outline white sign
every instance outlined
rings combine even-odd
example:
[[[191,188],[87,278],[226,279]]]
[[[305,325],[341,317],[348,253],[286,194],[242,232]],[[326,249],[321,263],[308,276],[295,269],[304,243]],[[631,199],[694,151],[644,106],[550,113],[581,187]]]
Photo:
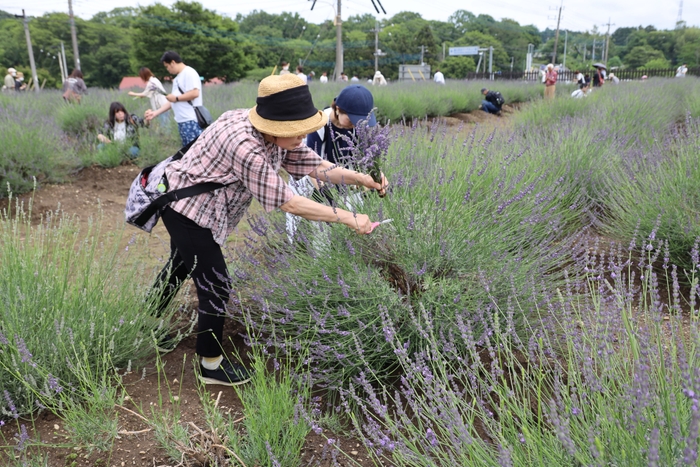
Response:
[[[479,46],[472,46],[468,47],[449,47],[449,56],[464,55],[478,55],[479,51]]]

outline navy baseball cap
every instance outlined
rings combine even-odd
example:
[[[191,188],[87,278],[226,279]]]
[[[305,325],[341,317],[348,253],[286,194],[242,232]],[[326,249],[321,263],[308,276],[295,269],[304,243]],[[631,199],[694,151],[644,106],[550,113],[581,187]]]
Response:
[[[347,114],[354,127],[362,120],[367,120],[367,125],[371,127],[377,125],[376,117],[373,112],[374,104],[372,93],[366,88],[360,85],[351,85],[344,88],[337,97],[335,101],[337,107]]]

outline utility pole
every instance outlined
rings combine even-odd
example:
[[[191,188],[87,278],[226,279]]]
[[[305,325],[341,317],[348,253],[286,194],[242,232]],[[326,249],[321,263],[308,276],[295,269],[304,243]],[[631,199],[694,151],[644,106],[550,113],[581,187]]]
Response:
[[[560,22],[561,18],[561,14],[563,6],[563,0],[562,1],[560,5],[558,14],[557,25],[555,36],[554,49],[552,55],[552,64],[556,64],[556,58],[558,42],[559,32]]]
[[[596,40],[594,37],[593,41],[592,50],[592,57],[591,59],[594,63],[595,59],[595,54]]]
[[[66,78],[67,79],[68,75],[68,70],[66,58],[64,44],[62,40],[61,43],[61,55],[63,64],[64,76],[62,77],[63,81],[64,83]]]
[[[74,18],[72,6],[72,0],[68,0],[69,12],[70,25],[72,41],[73,49],[75,64],[75,68],[79,70],[81,69],[78,48],[77,36],[75,27],[75,23]]]
[[[340,81],[341,72],[343,71],[343,55],[342,32],[341,7],[341,0],[337,0],[337,14],[335,19],[336,31],[336,63],[334,77],[335,81]]]
[[[608,28],[606,34],[606,38],[604,54],[604,59],[603,61],[606,66],[608,61],[608,56],[610,37],[610,26],[611,28],[610,17],[609,20],[607,24]],[[616,24],[611,24],[614,25]]]
[[[420,63],[422,67],[424,64],[424,58],[425,46],[423,45],[420,46],[421,52],[421,56]]]
[[[28,21],[24,9],[22,9],[22,15],[24,26],[26,40],[28,49],[28,53],[29,57],[32,76],[35,92],[40,92],[39,84],[34,57],[31,39],[29,30],[28,25]],[[16,18],[21,16],[15,15]]]
[[[378,35],[381,30],[379,26],[378,22],[375,22],[375,28],[371,30],[370,31],[370,32],[374,32],[375,36],[375,49],[374,53],[375,61],[375,75],[378,70],[378,60],[379,56],[381,56],[385,55],[378,47]]]

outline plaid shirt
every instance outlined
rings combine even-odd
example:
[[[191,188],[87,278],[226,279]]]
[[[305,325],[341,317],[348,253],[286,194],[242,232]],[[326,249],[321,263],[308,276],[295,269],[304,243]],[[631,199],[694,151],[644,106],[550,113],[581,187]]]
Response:
[[[289,201],[295,195],[277,172],[281,167],[297,179],[312,172],[323,161],[316,153],[304,145],[292,151],[288,151],[264,140],[262,134],[253,126],[248,118],[248,109],[227,112],[203,132],[197,141],[179,161],[175,161],[168,165],[166,172],[170,191],[205,182],[217,182],[229,186],[171,203],[170,207],[192,220],[200,226],[211,230],[215,241],[221,246],[240,221],[255,197],[268,213]]]

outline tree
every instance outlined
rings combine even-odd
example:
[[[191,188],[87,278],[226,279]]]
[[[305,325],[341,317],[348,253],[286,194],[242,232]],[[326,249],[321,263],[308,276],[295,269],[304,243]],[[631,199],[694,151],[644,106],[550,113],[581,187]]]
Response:
[[[664,59],[663,53],[647,45],[645,46],[636,46],[624,57],[625,65],[630,68],[639,68],[643,66],[647,63],[655,59]]]
[[[678,36],[676,40],[676,44],[675,48],[677,52],[677,57],[676,64],[680,65],[680,64],[685,63],[692,67],[700,66],[700,28],[684,28]]]
[[[222,17],[213,11],[205,9],[200,3],[177,1],[171,9],[159,4],[152,5],[142,9],[142,13],[132,24],[134,57],[140,66],[147,66],[155,73],[164,71],[160,58],[166,50],[175,50],[180,54],[184,62],[196,69],[200,75],[206,79],[217,77],[225,81],[237,80],[245,76],[246,71],[253,68],[254,58],[244,53],[244,37],[238,34],[238,24],[231,19]]]
[[[452,56],[446,58],[444,61],[440,63],[440,70],[442,71],[446,78],[459,79],[464,79],[469,72],[475,72],[476,64],[473,58],[468,56]]]

